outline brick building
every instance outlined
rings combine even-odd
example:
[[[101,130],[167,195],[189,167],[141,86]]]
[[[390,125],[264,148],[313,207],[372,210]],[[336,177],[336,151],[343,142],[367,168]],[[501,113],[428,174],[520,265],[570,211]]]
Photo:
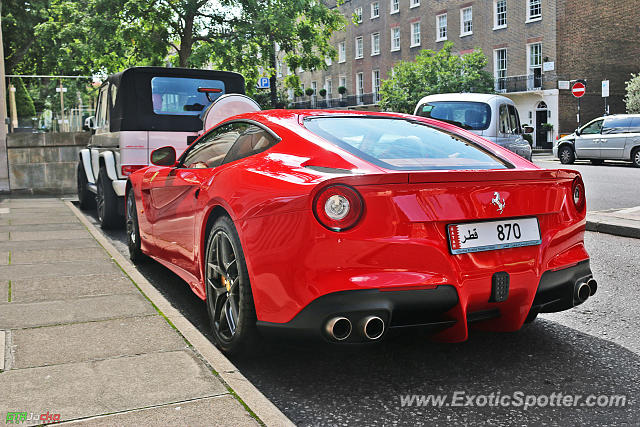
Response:
[[[359,24],[349,24],[343,32],[334,34],[333,41],[339,56],[329,62],[326,70],[313,72],[297,71],[305,88],[313,87],[317,93],[310,99],[304,96],[304,101],[294,103],[294,107],[373,107],[377,101],[380,81],[389,77],[394,64],[401,60],[412,60],[421,49],[439,50],[446,40],[454,42],[454,50],[461,54],[480,47],[489,60],[488,71],[494,74],[496,91],[514,100],[522,120],[535,127],[534,142],[537,146],[548,146],[548,136],[541,124],[552,123],[555,135],[572,132],[576,125],[577,102],[561,82],[579,79],[587,79],[587,93],[581,102],[581,124],[604,113],[604,101],[601,97],[601,80],[610,79],[610,114],[624,112],[624,86],[631,73],[640,73],[640,13],[637,0],[619,0],[615,2],[588,0],[349,0],[338,7],[349,20],[353,14],[359,17]],[[346,96],[337,95],[339,85],[347,88]],[[322,98],[317,94],[324,87],[328,93]]]

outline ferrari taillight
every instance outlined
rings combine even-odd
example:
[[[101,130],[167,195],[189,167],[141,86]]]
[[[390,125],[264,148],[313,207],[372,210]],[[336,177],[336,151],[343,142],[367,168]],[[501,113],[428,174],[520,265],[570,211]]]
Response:
[[[574,179],[572,186],[572,197],[574,205],[576,210],[580,212],[584,210],[586,204],[585,193],[585,189],[584,184],[580,176],[579,176]]]
[[[361,217],[364,209],[364,205],[361,197],[357,191],[349,186],[339,184],[329,186],[321,190],[314,198],[313,209],[315,217],[322,225],[330,230],[339,232],[347,230],[355,226]]]
[[[121,172],[122,176],[128,176],[135,171],[145,167],[147,165],[122,165],[121,168]]]

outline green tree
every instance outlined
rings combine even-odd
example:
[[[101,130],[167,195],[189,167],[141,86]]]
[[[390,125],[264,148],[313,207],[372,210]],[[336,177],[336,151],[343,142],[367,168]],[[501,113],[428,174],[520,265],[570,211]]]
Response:
[[[625,101],[627,113],[631,114],[635,114],[640,113],[640,73],[638,74],[631,74],[631,79],[626,82],[626,94]]]
[[[402,61],[394,66],[392,77],[382,82],[380,93],[381,97],[380,106],[383,110],[410,113],[414,111],[417,102],[423,97],[431,94],[463,92],[493,93],[493,78],[490,73],[485,70],[487,59],[480,49],[464,55],[456,55],[452,53],[453,42],[446,42],[440,51],[424,50],[419,53],[414,61]]]
[[[335,58],[336,50],[330,42],[331,35],[336,31],[344,28],[346,20],[337,8],[330,9],[323,2],[315,0],[237,0],[239,11],[238,15],[230,21],[223,43],[219,44],[216,50],[222,57],[221,63],[239,71],[245,69],[262,70],[265,75],[270,77],[270,93],[272,105],[276,106],[278,101],[277,92],[277,76],[278,60],[276,46],[284,55],[284,62],[293,73],[287,80],[286,87],[296,88],[295,70],[300,67],[309,71],[326,68],[326,58]]]
[[[13,79],[11,81],[16,90],[15,95],[16,109],[17,115],[20,121],[30,122],[30,120],[36,116],[36,112],[35,108],[34,103],[23,82],[21,78]]]

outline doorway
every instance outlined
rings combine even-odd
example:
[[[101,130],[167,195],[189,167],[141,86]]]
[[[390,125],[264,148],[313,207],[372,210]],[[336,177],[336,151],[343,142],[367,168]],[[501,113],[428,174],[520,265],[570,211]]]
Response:
[[[552,141],[549,141],[547,128],[544,126],[547,122],[548,118],[548,111],[546,103],[542,101],[538,103],[536,110],[536,119],[535,126],[536,130],[535,137],[535,148],[550,149],[552,148]]]

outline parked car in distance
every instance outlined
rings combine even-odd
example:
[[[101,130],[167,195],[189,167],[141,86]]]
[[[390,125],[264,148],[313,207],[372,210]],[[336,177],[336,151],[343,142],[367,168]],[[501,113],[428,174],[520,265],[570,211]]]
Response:
[[[149,165],[149,155],[155,148],[170,145],[181,154],[204,129],[203,119],[211,104],[231,94],[245,94],[245,84],[243,76],[238,73],[206,70],[156,67],[134,67],[108,77],[99,89],[96,116],[85,119],[85,125],[92,133],[88,146],[80,152],[77,170],[77,188],[80,208],[85,209],[96,207],[100,224],[104,228],[111,228],[123,224],[125,183],[129,173]],[[256,110],[260,108],[252,100]]]
[[[418,102],[414,114],[420,116],[433,118],[450,123],[468,130],[504,147],[531,161],[532,149],[528,142],[523,138],[522,134],[534,132],[531,126],[522,126],[514,102],[508,98],[500,95],[471,93],[451,93],[426,96]]]
[[[395,331],[412,331],[420,338],[427,331],[448,342],[466,341],[471,327],[497,331],[516,331],[540,313],[566,310],[582,303],[597,291],[584,241],[586,219],[585,188],[578,171],[542,169],[510,151],[451,124],[407,114],[319,110],[270,110],[230,116],[195,141],[178,159],[174,147],[162,147],[151,152],[152,165],[130,174],[126,188],[127,236],[130,258],[137,263],[148,255],[179,275],[206,305],[215,342],[226,353],[242,351],[258,332],[310,336],[336,344],[378,342]]]
[[[630,161],[636,167],[640,167],[640,114],[618,114],[596,118],[589,122],[571,134],[559,139],[554,143],[553,152],[554,156],[559,158],[562,164],[571,164],[576,160],[589,160],[594,164],[601,164],[606,160],[615,160]]]

